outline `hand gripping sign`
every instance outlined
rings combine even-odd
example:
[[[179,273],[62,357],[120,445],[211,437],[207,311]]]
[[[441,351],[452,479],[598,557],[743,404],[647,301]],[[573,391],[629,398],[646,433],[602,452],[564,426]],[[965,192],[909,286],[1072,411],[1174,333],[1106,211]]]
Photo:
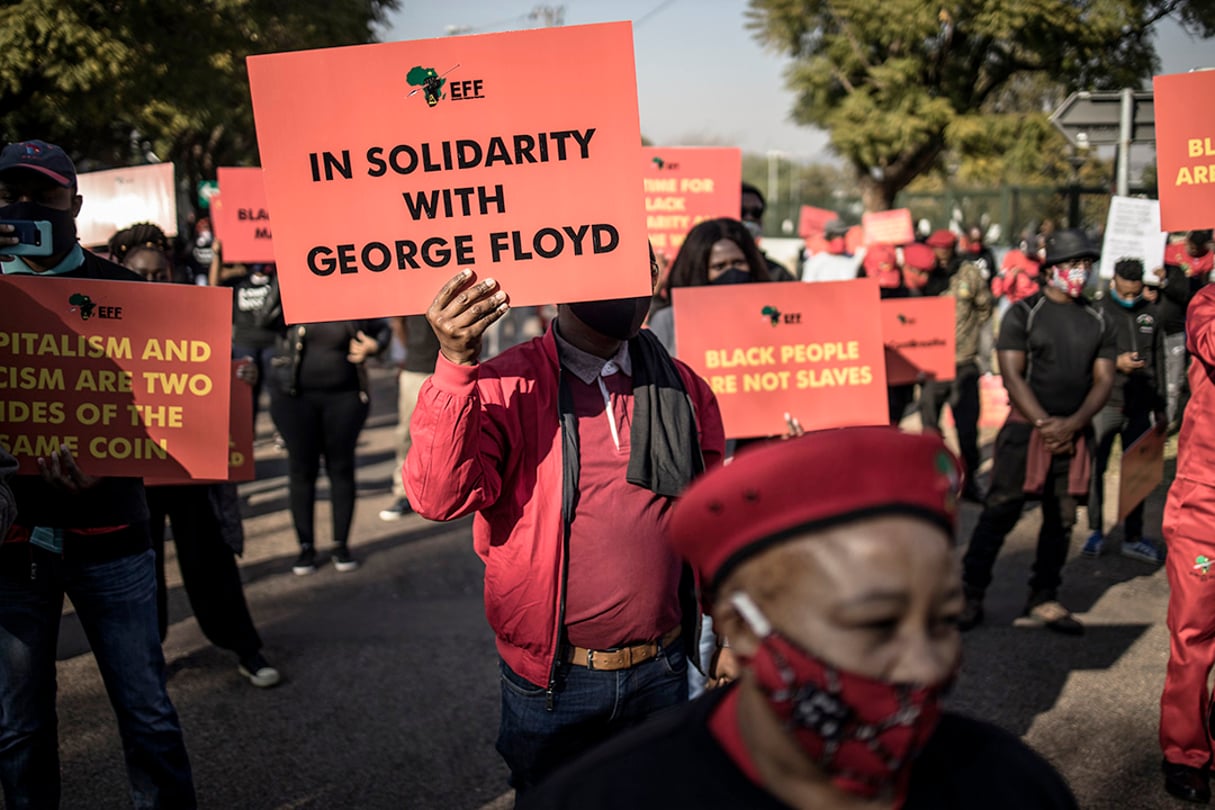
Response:
[[[286,320],[296,322],[422,313],[446,280],[465,267],[498,280],[514,306],[647,295],[650,286],[642,187],[642,163],[631,24],[612,23],[252,56],[248,68],[267,198],[274,215],[274,241]]]

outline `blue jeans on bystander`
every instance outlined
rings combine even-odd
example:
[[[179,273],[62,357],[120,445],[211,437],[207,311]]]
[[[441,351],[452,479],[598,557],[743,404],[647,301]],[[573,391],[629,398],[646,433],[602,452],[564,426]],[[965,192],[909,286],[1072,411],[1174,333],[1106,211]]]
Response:
[[[497,749],[511,770],[510,783],[519,794],[538,784],[545,776],[621,730],[637,724],[657,711],[684,703],[688,698],[687,663],[681,639],[661,649],[656,657],[631,668],[617,671],[601,671],[570,665],[560,666],[553,710],[548,712],[546,690],[517,675],[504,661],[500,661],[502,703],[500,727]]]
[[[89,641],[118,721],[134,808],[194,808],[196,804],[192,777],[179,721],[166,691],[164,658],[158,634],[155,573],[152,550],[100,562],[71,561],[24,543],[0,548],[0,780],[8,810],[55,808],[59,805],[60,785],[56,705],[56,651],[64,594],[70,598]]]

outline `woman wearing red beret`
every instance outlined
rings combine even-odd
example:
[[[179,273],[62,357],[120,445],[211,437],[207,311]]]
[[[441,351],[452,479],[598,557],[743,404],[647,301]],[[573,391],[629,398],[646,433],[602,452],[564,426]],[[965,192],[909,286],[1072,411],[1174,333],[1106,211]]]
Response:
[[[611,742],[558,773],[519,803],[520,810],[540,808],[914,808],[1076,808],[1064,779],[1020,740],[993,726],[942,710],[941,697],[957,672],[961,647],[956,622],[964,600],[952,547],[960,474],[958,463],[937,437],[874,427],[824,431],[754,449],[695,481],[676,507],[671,526],[671,543],[696,569],[716,624],[725,631],[743,672],[737,681]],[[875,463],[839,463],[839,459],[874,459]]]

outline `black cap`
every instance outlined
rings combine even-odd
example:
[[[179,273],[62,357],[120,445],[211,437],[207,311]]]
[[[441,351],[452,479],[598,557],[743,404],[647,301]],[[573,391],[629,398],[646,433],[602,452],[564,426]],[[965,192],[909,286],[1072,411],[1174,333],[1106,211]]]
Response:
[[[1081,259],[1097,259],[1101,256],[1099,249],[1092,244],[1082,230],[1076,229],[1066,229],[1053,232],[1046,240],[1044,262],[1047,267],[1070,261]]]
[[[35,171],[51,179],[58,185],[65,188],[74,186],[76,182],[76,170],[73,162],[60,147],[40,140],[31,140],[7,144],[0,153],[0,175],[12,170],[21,169]]]

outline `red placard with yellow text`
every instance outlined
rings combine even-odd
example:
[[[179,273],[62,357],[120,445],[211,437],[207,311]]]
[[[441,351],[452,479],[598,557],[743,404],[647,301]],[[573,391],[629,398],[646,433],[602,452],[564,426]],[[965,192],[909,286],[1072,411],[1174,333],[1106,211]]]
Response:
[[[956,356],[955,299],[951,296],[888,298],[881,301],[883,335],[885,346],[887,385],[899,385],[919,382],[928,379],[939,381],[951,381],[956,375]]]
[[[145,485],[173,485],[199,483],[238,482],[251,481],[256,477],[253,446],[254,442],[253,389],[251,385],[240,378],[241,369],[252,364],[252,359],[242,358],[231,361],[229,421],[229,439],[228,472],[226,478],[213,481],[186,478],[168,479],[145,477]]]
[[[741,202],[741,150],[736,148],[694,147],[643,147],[645,203],[649,239],[655,250],[673,260],[688,231],[701,221],[722,217],[739,218]]]
[[[914,241],[914,232],[911,213],[909,209],[904,208],[878,212],[867,212],[862,215],[862,222],[865,244],[903,245]]]
[[[1198,99],[1210,99],[1215,92],[1215,71],[1208,70],[1189,73],[1157,76],[1153,78],[1155,129],[1161,228],[1167,232],[1210,228],[1215,221],[1215,107]]]
[[[216,238],[221,241],[224,262],[269,263],[275,261],[269,213],[261,169],[256,167],[222,167],[217,170],[219,192],[211,201],[211,215]]]
[[[228,414],[231,341],[231,293],[225,289],[180,285],[4,275],[0,281],[0,423],[0,443],[19,460],[21,473],[37,473],[36,460],[64,445],[73,453],[82,471],[88,475],[222,479],[228,475]]]
[[[266,191],[274,219],[274,243],[287,322],[331,320],[422,313],[447,279],[466,267],[500,282],[514,306],[647,295],[650,283],[642,189],[642,159],[631,24],[610,23],[251,56],[248,69]]]
[[[785,413],[797,418],[806,430],[846,426],[888,424],[884,353],[877,283],[870,278],[851,281],[808,284],[797,282],[680,288],[672,290],[676,341],[680,358],[694,368],[712,387],[721,409],[727,437],[736,438],[786,434]]]

